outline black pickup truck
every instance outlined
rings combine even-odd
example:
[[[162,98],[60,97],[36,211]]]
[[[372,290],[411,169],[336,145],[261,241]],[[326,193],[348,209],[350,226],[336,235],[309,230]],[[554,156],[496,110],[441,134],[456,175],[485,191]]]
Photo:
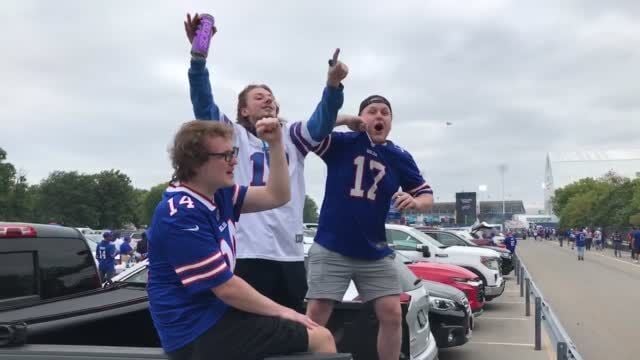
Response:
[[[0,222],[0,308],[14,304],[32,303],[94,289],[101,287],[101,281],[94,260],[94,256],[82,234],[77,229],[54,225],[15,223]]]
[[[146,289],[147,270],[145,262],[138,264],[117,277],[106,287],[39,301],[35,303],[14,303],[0,308],[0,358],[21,360],[36,359],[76,360],[93,359],[165,359],[149,313]],[[304,354],[281,357],[288,360],[317,359],[376,359],[377,322],[372,307],[356,302],[348,302],[337,305],[328,325],[336,340],[338,348],[343,354],[330,355]],[[399,279],[405,291],[403,309],[403,332],[402,359],[432,360],[437,358],[437,348],[429,327],[428,312],[428,296],[420,280],[404,267]]]

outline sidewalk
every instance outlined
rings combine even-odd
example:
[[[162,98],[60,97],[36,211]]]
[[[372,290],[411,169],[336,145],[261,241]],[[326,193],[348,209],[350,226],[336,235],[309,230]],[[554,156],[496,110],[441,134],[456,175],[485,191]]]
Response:
[[[548,360],[555,359],[555,355],[543,325],[542,342],[542,350],[534,351],[534,306],[532,302],[530,318],[525,316],[525,300],[519,296],[519,284],[518,286],[513,272],[507,277],[507,283],[504,294],[498,298],[486,303],[484,313],[475,319],[475,326],[471,341],[463,346],[440,350],[440,360],[509,360],[513,359],[522,360]]]

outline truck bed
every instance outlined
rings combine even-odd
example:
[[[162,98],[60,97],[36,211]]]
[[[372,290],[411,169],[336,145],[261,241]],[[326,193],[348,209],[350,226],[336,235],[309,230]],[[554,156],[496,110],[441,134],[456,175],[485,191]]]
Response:
[[[166,358],[160,347],[160,343],[150,317],[146,290],[144,286],[132,284],[119,284],[113,287],[69,296],[61,300],[45,302],[34,306],[0,310],[0,324],[27,323],[27,345],[0,348],[0,358],[5,359],[123,359],[162,359]],[[352,353],[355,359],[373,360],[377,358],[376,343],[378,325],[372,306],[358,303],[337,304],[328,326],[336,340],[338,350],[344,353]],[[403,338],[403,352],[408,353],[408,339]],[[307,355],[299,359],[321,359],[321,357]],[[344,355],[335,355],[328,359],[345,359]],[[404,322],[404,334],[409,333]],[[406,305],[402,310],[406,315]]]

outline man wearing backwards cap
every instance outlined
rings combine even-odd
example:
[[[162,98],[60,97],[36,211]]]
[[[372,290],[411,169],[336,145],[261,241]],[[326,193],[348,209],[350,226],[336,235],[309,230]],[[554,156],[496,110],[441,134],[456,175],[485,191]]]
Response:
[[[314,244],[309,250],[308,293],[307,315],[321,325],[326,325],[336,300],[340,302],[352,278],[363,301],[372,301],[379,322],[378,347],[379,360],[399,359],[401,344],[401,324],[400,289],[392,258],[392,251],[386,243],[385,220],[392,200],[399,211],[409,209],[425,211],[433,205],[433,191],[425,181],[411,155],[387,139],[392,123],[392,110],[390,102],[381,95],[372,95],[360,103],[359,114],[366,130],[362,132],[333,132],[313,150],[327,165],[327,176],[325,194]]]

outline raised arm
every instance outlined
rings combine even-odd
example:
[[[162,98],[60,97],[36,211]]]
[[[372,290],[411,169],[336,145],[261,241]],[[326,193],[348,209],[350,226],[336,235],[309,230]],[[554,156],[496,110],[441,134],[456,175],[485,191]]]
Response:
[[[256,124],[256,132],[259,138],[268,143],[270,156],[269,177],[265,186],[249,186],[241,211],[243,213],[255,212],[267,210],[282,206],[290,200],[290,182],[284,146],[282,139],[282,129],[279,120],[275,118],[267,118],[259,120]]]
[[[341,81],[345,79],[348,73],[348,68],[345,64],[338,60],[340,49],[336,49],[331,60],[329,62],[329,68],[327,78],[327,85],[323,92],[322,99],[306,124],[309,134],[314,141],[321,141],[331,133],[336,123],[337,113],[342,106],[344,99],[343,88]]]
[[[208,71],[206,67],[206,58],[197,56],[192,56],[191,63],[188,73],[190,89],[190,96],[193,108],[195,118],[199,120],[222,120],[223,115],[220,111],[214,100]],[[190,14],[187,14],[187,18],[184,24],[185,28],[185,32],[190,43],[192,42],[200,21],[197,13],[192,20]],[[212,37],[217,31],[217,27],[212,28]]]

